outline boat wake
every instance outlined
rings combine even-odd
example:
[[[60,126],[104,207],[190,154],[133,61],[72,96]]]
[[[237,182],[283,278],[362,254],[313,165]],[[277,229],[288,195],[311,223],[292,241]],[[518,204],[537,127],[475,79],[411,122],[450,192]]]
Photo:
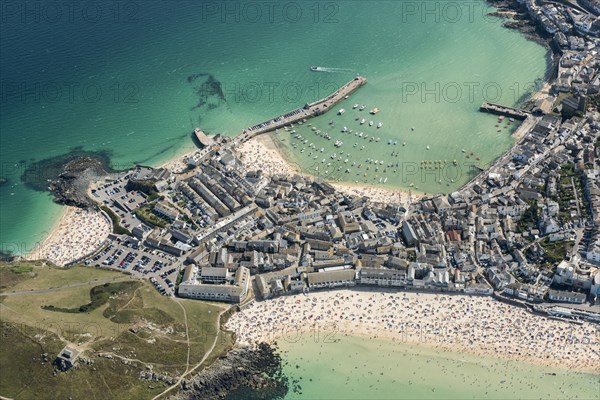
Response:
[[[311,69],[310,70],[317,72],[339,73],[342,72],[352,72],[352,70],[350,69],[344,68],[324,67],[313,66],[309,68]]]

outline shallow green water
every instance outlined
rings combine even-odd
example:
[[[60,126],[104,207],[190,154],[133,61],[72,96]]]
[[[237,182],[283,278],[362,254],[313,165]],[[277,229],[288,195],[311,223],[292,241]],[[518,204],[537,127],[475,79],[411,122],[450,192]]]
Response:
[[[322,335],[316,341],[312,335],[304,335],[295,343],[280,341],[278,345],[287,363],[284,369],[288,377],[299,381],[301,392],[290,392],[286,399],[485,399],[597,399],[599,395],[600,376],[569,371],[486,357],[438,351],[427,347],[340,335],[333,337],[339,341],[334,343]]]
[[[336,138],[345,142],[338,152],[350,153],[357,164],[371,158],[405,164],[404,174],[381,170],[365,179],[372,184],[388,178],[386,185],[406,187],[412,183],[422,191],[452,190],[467,179],[465,167],[459,175],[447,168],[442,184],[439,177],[421,178],[412,168],[423,160],[463,160],[462,147],[486,164],[511,144],[509,129],[495,130],[495,118],[476,112],[484,96],[483,87],[489,87],[488,99],[511,105],[528,90],[523,87],[543,77],[546,68],[545,49],[502,27],[500,21],[484,18],[484,3],[474,8],[473,17],[454,18],[448,10],[427,16],[407,12],[406,5],[422,3],[394,1],[294,3],[301,9],[299,18],[292,5],[282,2],[271,19],[263,8],[258,19],[250,13],[257,2],[232,2],[240,15],[220,14],[221,3],[182,1],[129,2],[116,9],[117,1],[97,3],[103,12],[97,21],[78,12],[72,19],[66,11],[50,23],[48,12],[35,21],[36,10],[26,18],[8,13],[0,28],[0,69],[2,80],[0,131],[1,175],[10,181],[0,187],[0,250],[23,253],[49,229],[59,211],[46,194],[33,192],[20,183],[20,173],[32,161],[64,154],[74,147],[111,151],[113,167],[124,168],[136,163],[155,165],[192,147],[191,132],[198,125],[207,131],[232,135],[253,124],[322,97],[360,72],[370,82],[342,106],[348,110],[343,116],[326,115],[312,122],[327,131],[329,119],[336,120],[331,141],[309,138],[329,158]],[[372,120],[384,122],[382,128],[362,129],[381,138],[378,143],[361,140],[366,147],[359,155],[351,146],[360,140],[338,132],[343,125],[358,129],[351,108],[354,102],[381,109]],[[298,148],[289,156],[308,170],[316,160]],[[359,177],[342,169],[330,177],[354,181]],[[334,72],[310,72],[310,65],[337,68]],[[471,100],[467,85],[478,85]],[[422,89],[436,92],[422,98]],[[492,88],[502,88],[502,95],[497,97]],[[400,143],[395,146],[386,144],[392,138]]]

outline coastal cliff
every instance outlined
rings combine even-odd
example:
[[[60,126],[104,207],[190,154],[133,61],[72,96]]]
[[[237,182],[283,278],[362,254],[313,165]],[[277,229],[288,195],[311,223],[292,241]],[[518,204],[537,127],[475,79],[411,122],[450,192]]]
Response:
[[[266,399],[283,398],[291,388],[296,391],[300,389],[296,384],[288,382],[288,378],[283,375],[282,368],[282,360],[275,347],[265,343],[261,343],[255,348],[244,346],[237,346],[224,356],[197,374],[192,379],[182,382],[179,392],[169,399],[173,400],[194,399]]]

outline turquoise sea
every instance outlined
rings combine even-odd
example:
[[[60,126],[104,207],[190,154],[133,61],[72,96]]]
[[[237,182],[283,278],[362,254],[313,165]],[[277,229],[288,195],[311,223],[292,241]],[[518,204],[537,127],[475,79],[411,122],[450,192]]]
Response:
[[[454,399],[599,399],[600,376],[561,369],[534,365],[494,358],[442,351],[426,346],[403,343],[393,343],[386,340],[337,335],[336,340],[315,339],[310,335],[306,335],[296,342],[278,342],[286,364],[283,372],[297,383],[301,389],[288,392],[286,399]]]
[[[320,150],[317,154],[290,148],[294,138],[280,133],[282,149],[287,149],[288,157],[306,171],[336,179],[382,184],[392,187],[419,187],[419,191],[449,191],[464,183],[473,167],[461,165],[466,154],[474,153],[470,161],[484,166],[510,146],[512,126],[495,128],[496,118],[475,111],[484,99],[512,105],[544,77],[547,65],[546,49],[503,27],[500,20],[484,16],[492,9],[482,3],[440,3],[405,1],[278,2],[130,1],[114,1],[65,4],[49,0],[32,2],[3,2],[0,18],[1,135],[0,139],[1,177],[9,180],[0,187],[0,250],[22,254],[43,238],[61,212],[46,193],[36,192],[23,186],[19,176],[32,162],[64,154],[77,147],[89,151],[109,151],[114,168],[126,168],[136,163],[156,165],[193,147],[191,132],[198,125],[208,132],[235,135],[243,128],[322,97],[359,73],[367,77],[370,82],[341,106],[349,110],[341,116],[325,115],[310,122],[331,134],[332,140],[321,139],[306,124],[297,130]],[[364,113],[376,106],[381,112],[369,119],[383,123],[383,127],[361,127],[355,117],[354,102],[366,105]],[[342,125],[381,138],[378,143],[339,132]],[[367,177],[357,175],[360,162],[365,173],[367,157],[386,164],[371,168]],[[460,172],[439,162],[459,159]],[[335,168],[319,161],[329,159],[334,151],[338,153]],[[328,72],[311,72],[311,65],[326,67]],[[338,138],[346,143],[338,149],[333,146]],[[355,161],[351,174],[342,172]],[[386,144],[393,139],[398,145]]]

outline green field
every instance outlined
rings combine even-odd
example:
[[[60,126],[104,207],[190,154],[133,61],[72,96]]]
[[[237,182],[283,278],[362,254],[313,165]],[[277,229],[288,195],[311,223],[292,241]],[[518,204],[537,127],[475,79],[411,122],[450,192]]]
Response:
[[[175,381],[187,368],[188,339],[183,307],[187,315],[190,352],[189,370],[201,361],[218,335],[217,342],[205,365],[224,353],[233,343],[232,335],[219,329],[219,314],[227,308],[220,304],[172,298],[161,296],[147,281],[135,280],[119,272],[82,267],[62,269],[45,266],[41,263],[21,263],[17,264],[0,264],[0,320],[2,331],[0,348],[0,395],[15,399],[68,398],[103,398],[136,399],[151,398],[170,386],[167,382],[143,380],[139,378],[141,372],[151,370],[157,374],[166,375]],[[56,372],[52,363],[59,351],[67,344],[76,347],[90,363],[80,361],[77,366],[66,372]]]

